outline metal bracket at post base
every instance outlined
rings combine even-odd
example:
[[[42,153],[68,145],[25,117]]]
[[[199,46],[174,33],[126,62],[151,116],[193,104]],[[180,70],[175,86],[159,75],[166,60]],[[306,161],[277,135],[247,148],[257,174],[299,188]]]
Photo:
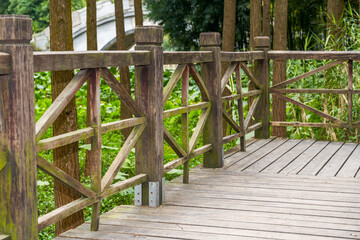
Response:
[[[159,207],[160,205],[160,193],[159,195],[160,189],[160,182],[149,182],[149,206],[152,207]],[[134,187],[135,196],[134,199],[134,205],[137,206],[142,206],[142,184],[139,184]],[[162,178],[161,185],[162,194],[161,192],[162,202],[165,202],[165,178]]]

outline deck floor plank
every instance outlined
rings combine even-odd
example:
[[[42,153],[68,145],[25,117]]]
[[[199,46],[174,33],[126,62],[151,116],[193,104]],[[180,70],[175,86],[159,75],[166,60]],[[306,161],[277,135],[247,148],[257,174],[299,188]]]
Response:
[[[99,232],[91,232],[89,222],[60,235],[57,240],[122,239],[147,239],[151,240],[180,239],[234,239],[257,240],[261,239],[304,240],[360,239],[360,178],[355,178],[360,166],[360,144],[342,143],[308,140],[271,139],[254,140],[243,153],[234,148],[225,158],[225,167],[220,169],[207,169],[199,167],[190,170],[190,184],[182,184],[182,177],[178,178],[166,184],[166,202],[158,208],[127,206],[119,206],[101,216]]]

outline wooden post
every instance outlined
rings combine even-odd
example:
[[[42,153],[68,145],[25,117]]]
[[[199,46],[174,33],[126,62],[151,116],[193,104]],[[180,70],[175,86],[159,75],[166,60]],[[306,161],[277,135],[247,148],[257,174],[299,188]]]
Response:
[[[135,39],[136,45],[135,50],[147,50],[151,52],[151,65],[141,66],[135,68],[135,98],[136,102],[141,109],[147,116],[147,125],[136,146],[136,174],[148,174],[148,183],[142,183],[142,198],[141,205],[158,206],[163,202],[162,195],[163,188],[162,184],[163,172],[163,120],[163,51],[161,46],[163,39],[163,32],[162,28],[155,26],[145,26],[135,28]]]
[[[32,20],[27,16],[5,15],[0,16],[0,52],[5,52],[11,54],[11,73],[7,75],[0,75],[0,233],[7,234],[13,239],[37,239],[38,235],[37,220],[36,158],[35,141],[35,106],[33,68],[33,47],[29,44],[32,37]]]
[[[223,166],[224,156],[222,140],[222,103],[221,80],[221,63],[220,34],[214,32],[210,33],[200,33],[200,41],[201,51],[213,51],[213,62],[205,63],[201,64],[201,69],[202,77],[208,90],[210,99],[205,99],[211,101],[211,108],[210,113],[205,125],[203,133],[203,140],[204,144],[212,144],[212,150],[204,154],[203,166],[209,168],[219,168]]]
[[[254,113],[255,122],[263,122],[263,127],[255,131],[255,138],[270,138],[270,123],[269,125],[270,117],[270,111],[269,88],[269,62],[267,53],[270,47],[270,38],[266,36],[262,36],[260,37],[255,37],[255,50],[263,50],[265,53],[265,59],[261,60],[254,61],[254,73],[260,84],[259,88],[260,87],[262,92],[260,96],[258,104]]]

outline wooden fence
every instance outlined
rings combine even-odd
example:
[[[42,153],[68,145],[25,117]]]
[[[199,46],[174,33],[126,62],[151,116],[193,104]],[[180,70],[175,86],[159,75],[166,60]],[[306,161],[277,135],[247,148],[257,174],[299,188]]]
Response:
[[[86,207],[92,206],[91,230],[97,230],[99,225],[100,206],[101,200],[128,188],[135,187],[135,205],[159,206],[165,199],[164,173],[184,164],[184,184],[189,181],[189,160],[204,153],[203,166],[210,168],[222,168],[224,158],[223,144],[240,138],[241,150],[245,152],[245,134],[255,131],[255,138],[270,138],[270,93],[276,94],[289,101],[341,124],[325,114],[295,102],[283,95],[288,90],[280,88],[312,73],[290,80],[270,88],[269,73],[269,59],[290,58],[294,53],[269,51],[270,44],[269,37],[256,37],[256,51],[248,52],[220,52],[220,33],[201,33],[200,38],[201,51],[187,52],[163,52],[161,45],[163,40],[162,28],[151,26],[137,28],[135,36],[136,46],[134,51],[43,52],[33,52],[30,42],[32,34],[32,20],[24,16],[0,16],[0,23],[0,212],[0,232],[14,239],[37,239],[37,232]],[[51,163],[41,157],[37,153],[80,141],[91,137],[91,185],[90,189]],[[43,138],[44,134],[83,85],[89,78],[91,126],[83,129],[48,138]],[[47,71],[70,70],[81,69],[63,91],[36,123],[34,113],[34,72]],[[36,173],[38,168],[79,193],[82,197],[43,216],[37,218]],[[119,98],[131,110],[133,118],[102,124],[100,112],[100,76],[106,82]],[[104,176],[101,176],[101,135],[113,131],[119,130],[132,127],[131,133]],[[135,66],[135,100],[127,93],[109,70],[110,66]],[[114,179],[130,152],[135,146],[135,176],[124,181],[113,183]],[[182,145],[178,142],[164,126],[164,119],[181,114],[182,133]],[[164,111],[164,106],[181,77],[182,95],[181,107]],[[194,79],[201,92],[202,101],[194,104],[188,105],[190,76]],[[191,138],[189,136],[189,112],[201,109],[201,115]],[[297,53],[297,57],[337,58],[342,61],[345,55],[321,52],[316,55],[308,53]],[[179,157],[164,165],[164,139]],[[165,87],[163,81],[163,65],[176,64],[176,69]],[[234,76],[236,80],[236,93],[229,96],[221,96],[227,83]],[[253,85],[255,90],[242,93],[241,69]],[[237,101],[237,115],[236,119],[224,109],[224,104],[230,101]],[[236,133],[223,137],[222,124],[224,118]],[[247,116],[244,116],[243,100],[251,98]],[[221,77],[221,62],[229,62],[229,67]],[[349,83],[349,89],[345,90],[349,97],[355,92]],[[347,59],[356,59],[360,54],[346,55]],[[272,122],[273,126],[284,126],[289,123]],[[202,133],[202,146],[196,148]],[[358,123],[347,123],[352,126]],[[199,68],[193,64],[201,64]]]

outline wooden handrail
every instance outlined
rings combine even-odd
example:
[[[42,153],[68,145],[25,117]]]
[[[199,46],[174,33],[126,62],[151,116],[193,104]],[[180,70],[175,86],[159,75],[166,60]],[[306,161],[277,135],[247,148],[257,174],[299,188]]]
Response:
[[[348,59],[356,60],[360,60],[360,51],[269,51],[268,54],[269,59],[277,60],[298,59],[304,59],[325,60],[330,60],[334,59],[339,60],[350,60]]]

